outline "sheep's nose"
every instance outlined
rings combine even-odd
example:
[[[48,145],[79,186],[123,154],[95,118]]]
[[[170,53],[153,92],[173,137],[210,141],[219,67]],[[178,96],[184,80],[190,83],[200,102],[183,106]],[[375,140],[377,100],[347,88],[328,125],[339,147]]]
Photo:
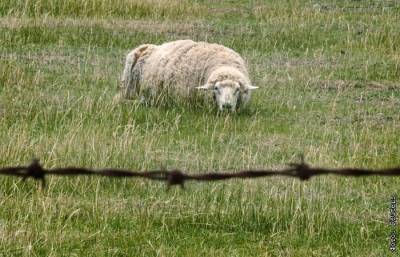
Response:
[[[232,107],[233,106],[229,103],[226,103],[222,105],[223,109],[231,109]]]

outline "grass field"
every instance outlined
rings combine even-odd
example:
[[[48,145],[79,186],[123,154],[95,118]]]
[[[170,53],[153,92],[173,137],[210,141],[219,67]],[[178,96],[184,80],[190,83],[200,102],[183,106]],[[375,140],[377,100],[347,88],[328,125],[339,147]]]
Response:
[[[249,168],[281,168],[299,159],[301,153],[312,166],[381,168],[400,166],[400,3],[396,1],[246,1],[88,0],[83,4],[76,0],[1,0],[0,8],[0,166],[24,165],[36,156],[47,168],[73,165],[98,168],[110,167],[140,170],[159,168],[178,168],[192,172]],[[167,192],[164,184],[139,180],[92,178],[49,178],[46,191],[38,191],[38,184],[32,181],[25,183],[16,178],[0,177],[0,256],[395,256],[389,249],[389,203],[391,195],[398,193],[400,178],[344,178],[328,176],[302,182],[288,178],[276,178],[203,184],[187,183],[185,192],[176,187]],[[180,105],[147,107],[130,102],[119,104],[112,103],[126,54],[138,44],[155,43],[184,38],[221,43],[239,52],[247,60],[253,83],[261,88],[255,94],[248,109],[236,115],[221,115],[214,111]]]

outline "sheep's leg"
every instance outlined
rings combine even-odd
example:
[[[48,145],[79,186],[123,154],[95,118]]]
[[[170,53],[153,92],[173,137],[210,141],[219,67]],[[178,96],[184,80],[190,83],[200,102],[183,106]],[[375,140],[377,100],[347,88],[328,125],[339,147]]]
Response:
[[[125,65],[121,78],[121,82],[119,86],[119,93],[115,96],[114,100],[127,99],[132,98],[135,94],[139,92],[140,70],[135,70],[135,66],[136,66],[140,58],[143,58],[146,54],[147,56],[156,45],[146,44],[138,47],[133,50],[128,54],[126,58]]]

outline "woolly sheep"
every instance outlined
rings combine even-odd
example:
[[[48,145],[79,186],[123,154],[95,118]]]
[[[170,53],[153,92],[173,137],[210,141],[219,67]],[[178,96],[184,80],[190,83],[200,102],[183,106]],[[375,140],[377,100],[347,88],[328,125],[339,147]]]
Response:
[[[257,88],[251,84],[245,64],[239,54],[228,48],[221,45],[202,42],[195,42],[191,40],[179,40],[158,45],[146,44],[138,46],[127,55],[124,69],[121,80],[120,91],[116,99],[138,97],[143,100],[147,97],[154,99],[158,99],[162,98],[163,94],[189,98],[194,95],[199,94],[211,99],[212,96],[220,111],[227,109],[233,111],[246,104],[250,98],[251,91]],[[214,92],[213,94],[201,93],[197,93],[198,89]]]

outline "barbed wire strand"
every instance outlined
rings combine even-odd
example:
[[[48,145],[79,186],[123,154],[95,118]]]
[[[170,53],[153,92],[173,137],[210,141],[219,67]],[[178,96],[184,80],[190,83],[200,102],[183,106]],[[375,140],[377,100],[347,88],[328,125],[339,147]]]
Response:
[[[297,178],[303,181],[308,180],[313,176],[326,175],[332,175],[358,177],[365,176],[400,176],[400,167],[383,169],[346,168],[311,168],[302,158],[300,163],[291,163],[288,168],[277,170],[269,170],[265,169],[259,170],[243,170],[235,172],[212,172],[196,174],[188,174],[178,169],[166,170],[152,170],[140,172],[122,169],[92,169],[80,167],[72,167],[44,169],[37,159],[33,160],[30,165],[26,166],[5,167],[0,169],[0,175],[4,175],[22,177],[23,182],[28,178],[32,178],[36,180],[40,180],[43,189],[46,185],[46,176],[52,175],[57,176],[78,176],[82,175],[91,176],[120,177],[118,178],[143,178],[153,180],[164,181],[167,183],[168,189],[172,186],[178,185],[184,188],[185,181],[197,181],[202,182],[217,181],[231,179],[249,179],[274,176],[281,176]]]

